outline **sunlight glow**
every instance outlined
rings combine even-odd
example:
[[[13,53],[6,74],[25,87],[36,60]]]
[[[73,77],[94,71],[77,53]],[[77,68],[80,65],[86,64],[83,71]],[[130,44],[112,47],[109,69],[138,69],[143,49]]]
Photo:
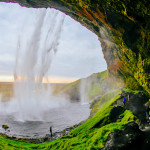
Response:
[[[46,77],[43,81],[43,83],[69,83],[73,82],[77,80],[76,78],[71,78],[57,77],[49,77],[47,80]],[[10,75],[0,75],[0,82],[14,82],[14,76]],[[18,80],[22,79],[20,78],[22,77],[18,77]]]

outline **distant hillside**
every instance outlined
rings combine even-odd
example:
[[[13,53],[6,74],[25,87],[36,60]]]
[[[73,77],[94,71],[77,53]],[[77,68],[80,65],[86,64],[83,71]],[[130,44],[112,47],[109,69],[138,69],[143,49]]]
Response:
[[[71,99],[72,100],[78,100],[80,99],[81,91],[82,93],[82,88],[85,88],[85,90],[87,93],[88,98],[91,100],[95,98],[103,95],[109,91],[115,89],[119,86],[115,80],[116,79],[109,79],[108,76],[108,72],[106,71],[102,71],[104,72],[96,73],[95,73],[90,76],[86,78],[81,79],[69,84],[62,86],[57,89],[57,87],[55,87],[54,94],[57,95],[64,95]]]

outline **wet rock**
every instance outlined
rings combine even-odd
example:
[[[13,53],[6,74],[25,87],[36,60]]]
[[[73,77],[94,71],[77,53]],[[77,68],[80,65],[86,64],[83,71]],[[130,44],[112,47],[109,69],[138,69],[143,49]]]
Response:
[[[146,113],[146,109],[145,104],[148,100],[149,102],[149,97],[145,94],[141,92],[140,92],[136,94],[123,91],[120,98],[113,104],[114,106],[118,105],[122,105],[123,107],[123,97],[125,97],[126,101],[124,108],[129,110],[132,111],[135,116],[139,119],[141,124],[147,124]],[[128,94],[129,96],[129,101],[128,98]]]
[[[48,137],[45,137],[41,140],[44,142],[48,141]]]
[[[112,122],[116,122],[119,116],[124,112],[124,108],[121,106],[116,106],[118,107],[114,107],[111,111],[110,116],[110,121]]]
[[[110,113],[109,118],[108,120],[106,117],[102,119],[91,128],[99,128],[107,124],[111,123],[116,122],[119,116],[123,113],[125,109],[121,106],[117,106],[113,108]]]
[[[141,147],[143,132],[141,131],[136,123],[131,123],[127,124],[122,130],[119,130],[109,135],[108,141],[106,143],[105,148],[104,146],[103,150],[138,150],[142,149],[139,147]]]
[[[150,126],[148,127],[147,128],[143,130],[143,134],[144,132],[142,139],[141,150],[149,150],[150,148]]]
[[[6,130],[10,127],[7,125],[2,125],[2,128]]]

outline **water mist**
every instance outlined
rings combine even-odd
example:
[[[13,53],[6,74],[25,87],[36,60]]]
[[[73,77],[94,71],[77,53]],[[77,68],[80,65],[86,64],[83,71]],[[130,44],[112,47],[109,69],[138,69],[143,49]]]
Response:
[[[85,104],[89,103],[90,99],[89,98],[89,91],[91,87],[91,81],[85,78],[86,79],[81,79],[80,82],[80,98],[81,104]]]
[[[14,95],[15,95],[13,99],[9,101],[4,103],[0,102],[0,108],[2,113],[9,114],[14,114],[15,120],[20,121],[35,121],[44,120],[44,113],[51,108],[56,107],[65,102],[64,100],[51,96],[51,88],[50,84],[43,84],[42,81],[48,82],[49,80],[48,74],[53,56],[57,51],[58,46],[64,20],[64,16],[57,11],[53,10],[42,9],[37,11],[37,15],[36,22],[34,30],[30,39],[26,42],[22,40],[23,35],[19,36],[18,45],[15,69],[14,74],[15,83],[14,86]]]

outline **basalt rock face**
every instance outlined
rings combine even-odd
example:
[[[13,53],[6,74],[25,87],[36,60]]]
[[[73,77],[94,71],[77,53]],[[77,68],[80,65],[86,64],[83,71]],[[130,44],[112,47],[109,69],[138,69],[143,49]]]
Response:
[[[150,93],[150,31],[150,3],[146,0],[136,0],[136,2],[129,0],[121,0],[123,1],[115,0],[94,0],[96,1],[88,0],[43,0],[45,1],[37,0],[0,0],[0,1],[11,2],[16,2],[23,6],[39,8],[40,7],[52,7],[58,9],[63,12],[70,16],[92,31],[99,37],[104,55],[106,61],[108,66],[109,76],[112,77],[117,76],[118,79],[122,81],[123,80],[127,87],[134,89],[143,89],[149,93]]]
[[[142,137],[144,137],[142,131],[140,131],[138,125],[134,123],[129,123],[129,124],[125,126],[122,130],[119,130],[109,135],[108,141],[106,143],[105,148],[102,149],[105,150],[128,150],[126,149],[131,150],[142,150],[142,146],[141,148],[142,143],[141,140],[142,142]]]

